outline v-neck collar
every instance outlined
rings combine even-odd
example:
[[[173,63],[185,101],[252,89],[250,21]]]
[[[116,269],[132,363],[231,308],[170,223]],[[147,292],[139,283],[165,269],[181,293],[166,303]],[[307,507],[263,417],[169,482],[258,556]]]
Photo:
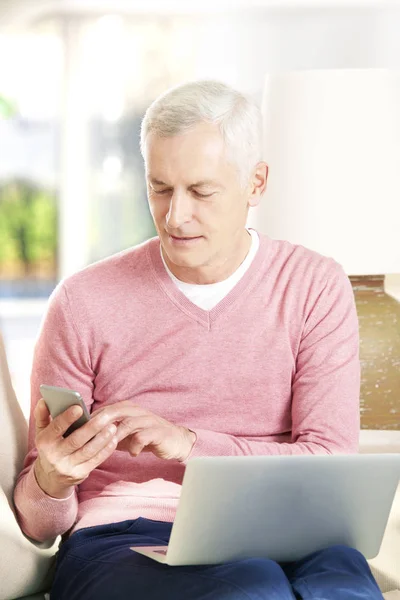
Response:
[[[260,242],[258,250],[251,264],[240,280],[220,302],[210,310],[204,310],[189,300],[181,290],[177,287],[168,274],[163,263],[160,253],[160,241],[158,236],[149,240],[146,248],[148,261],[158,284],[162,290],[168,297],[172,303],[188,316],[209,330],[219,317],[227,312],[234,306],[237,300],[247,296],[256,285],[264,272],[263,268],[269,254],[270,239],[268,236],[258,233]]]

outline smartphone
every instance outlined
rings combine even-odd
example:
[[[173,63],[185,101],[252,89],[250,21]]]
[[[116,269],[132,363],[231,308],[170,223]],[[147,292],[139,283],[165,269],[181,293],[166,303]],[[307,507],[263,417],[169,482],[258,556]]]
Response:
[[[81,396],[78,392],[65,388],[40,384],[40,392],[53,419],[73,405],[78,405],[82,407],[83,413],[80,418],[75,421],[67,430],[62,437],[67,437],[74,431],[86,423],[90,420],[90,415],[84,402]]]

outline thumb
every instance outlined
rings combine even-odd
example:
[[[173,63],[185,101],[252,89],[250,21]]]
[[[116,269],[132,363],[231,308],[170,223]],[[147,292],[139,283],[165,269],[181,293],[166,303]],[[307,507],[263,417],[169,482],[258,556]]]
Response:
[[[49,424],[51,420],[49,411],[42,397],[38,402],[35,409],[34,414],[36,426],[36,435],[37,435],[46,428]]]

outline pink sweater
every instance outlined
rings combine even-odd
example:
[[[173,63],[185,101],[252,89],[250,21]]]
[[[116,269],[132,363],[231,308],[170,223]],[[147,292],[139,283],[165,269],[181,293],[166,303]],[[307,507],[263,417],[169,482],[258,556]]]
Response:
[[[129,399],[168,420],[192,429],[198,435],[191,456],[252,455],[356,452],[358,448],[359,405],[358,323],[351,284],[338,263],[307,249],[260,235],[260,248],[245,275],[217,306],[207,312],[190,302],[168,275],[161,259],[158,237],[90,266],[61,282],[53,293],[35,350],[32,377],[32,412],[40,396],[39,385],[44,383],[78,390],[92,411],[103,405]],[[142,517],[173,522],[186,464],[159,459],[147,452],[133,459],[128,453],[117,451],[88,477],[68,499],[57,499],[47,496],[38,485],[31,467],[37,454],[34,444],[34,422],[31,416],[28,453],[15,490],[15,502],[21,527],[28,536],[41,541],[78,528]]]

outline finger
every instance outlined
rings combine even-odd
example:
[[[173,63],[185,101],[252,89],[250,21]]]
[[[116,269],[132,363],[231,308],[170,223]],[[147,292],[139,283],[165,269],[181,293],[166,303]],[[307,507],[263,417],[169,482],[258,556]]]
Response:
[[[75,475],[78,479],[87,477],[93,470],[110,457],[115,450],[117,445],[117,441],[115,437],[112,437],[96,454],[87,460],[79,464],[76,471]]]
[[[143,451],[147,450],[143,445],[138,443],[134,440],[134,436],[123,439],[117,446],[117,450],[122,451],[129,452],[130,456],[137,457]]]
[[[101,414],[102,415],[97,415],[82,426],[77,429],[65,439],[63,441],[60,447],[61,454],[65,455],[69,455],[84,447],[88,442],[103,430],[110,424],[107,415]]]
[[[52,420],[48,427],[48,435],[50,440],[61,439],[63,435],[74,422],[79,419],[83,412],[82,408],[78,404],[70,407]]]
[[[109,422],[113,422],[121,420],[125,418],[132,417],[138,417],[153,414],[139,406],[134,404],[130,401],[120,401],[108,406],[100,408],[93,412],[93,415],[98,414],[106,414],[109,418]]]
[[[145,429],[153,428],[158,422],[157,418],[152,415],[146,414],[142,416],[132,417],[127,417],[120,421],[117,425],[117,431],[116,435],[119,441],[121,441],[128,436],[132,434],[135,434]]]
[[[35,408],[34,413],[35,422],[36,428],[36,436],[42,431],[49,425],[50,421],[50,414],[48,409],[43,398],[40,398]]]
[[[129,436],[120,441],[117,446],[117,450],[122,451],[129,451],[131,442],[132,441],[131,436]]]
[[[72,464],[77,465],[85,463],[95,457],[102,449],[107,447],[108,444],[112,443],[115,449],[117,445],[117,440],[115,437],[116,426],[112,424],[102,430],[82,447],[71,455]]]
[[[144,429],[136,433],[131,435],[120,442],[117,447],[118,450],[124,450],[129,452],[133,456],[138,456],[143,451],[153,451],[161,442],[162,432],[156,428],[151,428],[147,429]]]

